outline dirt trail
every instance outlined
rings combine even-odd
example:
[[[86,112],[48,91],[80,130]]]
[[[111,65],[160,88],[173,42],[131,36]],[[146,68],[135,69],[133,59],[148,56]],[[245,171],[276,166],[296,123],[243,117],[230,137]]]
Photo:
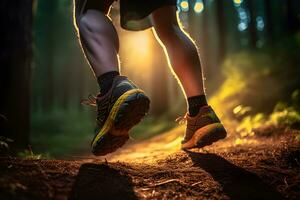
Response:
[[[91,157],[73,160],[28,160],[13,158],[0,158],[0,199],[139,199],[285,199],[300,199],[300,147],[294,138],[294,133],[286,133],[282,136],[271,138],[255,138],[244,140],[237,140],[232,136],[205,149],[188,152],[180,151],[180,144],[183,127],[179,127],[169,132],[147,141],[137,143],[131,142],[116,152],[104,158]]]

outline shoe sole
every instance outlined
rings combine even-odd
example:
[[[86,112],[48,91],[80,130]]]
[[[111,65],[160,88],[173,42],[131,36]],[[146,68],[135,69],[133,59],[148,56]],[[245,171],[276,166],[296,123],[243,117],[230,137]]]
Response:
[[[185,150],[185,149],[202,148],[206,146],[212,145],[213,143],[225,138],[226,138],[227,134],[227,133],[224,127],[221,123],[214,123],[209,125],[208,125],[201,128],[196,131],[191,139],[182,145],[182,149]]]
[[[94,138],[92,142],[92,153],[97,156],[102,156],[115,151],[119,148],[124,145],[129,138],[129,133],[130,129],[140,122],[147,113],[149,109],[150,100],[141,89],[134,89],[126,92],[118,98],[111,110],[109,115],[103,127]]]

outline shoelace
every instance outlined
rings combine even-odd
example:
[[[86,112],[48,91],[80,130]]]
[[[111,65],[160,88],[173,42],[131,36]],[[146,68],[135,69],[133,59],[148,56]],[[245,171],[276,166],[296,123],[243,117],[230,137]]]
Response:
[[[96,107],[97,105],[97,97],[93,95],[90,94],[87,99],[85,99],[81,100],[81,104],[84,105]]]
[[[187,121],[187,117],[188,113],[187,113],[183,116],[178,117],[175,121],[176,122],[180,125],[185,124]]]

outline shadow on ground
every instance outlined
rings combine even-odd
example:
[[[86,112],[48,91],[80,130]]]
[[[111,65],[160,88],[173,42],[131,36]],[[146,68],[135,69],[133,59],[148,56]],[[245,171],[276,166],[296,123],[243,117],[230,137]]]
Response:
[[[131,178],[125,175],[105,164],[83,164],[80,168],[70,195],[68,199],[130,199],[137,199],[137,198],[133,190],[133,186]]]
[[[300,199],[299,185],[300,181],[299,142],[295,140],[295,135],[292,134],[270,139],[259,139],[257,143],[231,147],[220,143],[205,150],[194,150],[197,152],[185,152],[176,150],[179,139],[170,138],[166,145],[159,143],[159,138],[133,146],[129,146],[120,153],[118,157],[111,158],[115,161],[106,162],[103,158],[88,158],[71,160],[29,159],[9,157],[0,157],[0,199],[39,199],[125,199],[231,199],[235,200],[266,199]]]
[[[237,200],[270,199],[275,200],[280,199],[284,199],[279,192],[274,189],[255,174],[233,164],[224,158],[212,153],[187,152],[187,156],[191,159],[193,167],[197,167],[200,171],[204,170],[220,185],[223,193],[232,200]],[[123,168],[119,169],[105,164],[90,164],[81,165],[71,193],[70,199],[139,199],[133,188],[138,186],[133,184],[132,179],[133,174],[129,173],[124,173]],[[149,179],[154,178],[147,170],[147,166],[144,166],[144,173],[142,169],[137,169],[139,173],[143,173],[145,178]],[[183,186],[172,186],[170,185],[168,190],[176,190],[181,188]],[[162,168],[154,167],[153,170],[162,170]],[[160,181],[154,179],[151,181],[159,183]],[[166,189],[166,186],[162,186],[162,191]],[[156,187],[155,191],[159,192],[159,187]],[[192,186],[188,190],[193,188]]]
[[[204,170],[210,174],[215,181],[219,183],[222,187],[224,192],[230,199],[235,200],[244,199],[242,200],[265,199],[270,199],[274,200],[281,199],[285,199],[279,193],[268,185],[263,182],[258,176],[246,170],[231,163],[225,159],[215,154],[209,153],[205,153],[187,152],[192,160],[195,166],[200,168]]]

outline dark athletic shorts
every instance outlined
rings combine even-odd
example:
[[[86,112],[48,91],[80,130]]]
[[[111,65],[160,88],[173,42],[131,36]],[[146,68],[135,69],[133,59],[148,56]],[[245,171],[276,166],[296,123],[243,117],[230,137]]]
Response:
[[[152,27],[152,25],[149,16],[155,9],[168,5],[172,5],[176,6],[178,0],[119,0],[120,5],[120,15],[121,19],[120,23],[122,28],[135,31],[142,30]],[[107,12],[113,2],[118,0],[75,0],[77,5],[77,2],[83,6],[80,12],[84,12],[88,9],[96,9],[105,12]]]

